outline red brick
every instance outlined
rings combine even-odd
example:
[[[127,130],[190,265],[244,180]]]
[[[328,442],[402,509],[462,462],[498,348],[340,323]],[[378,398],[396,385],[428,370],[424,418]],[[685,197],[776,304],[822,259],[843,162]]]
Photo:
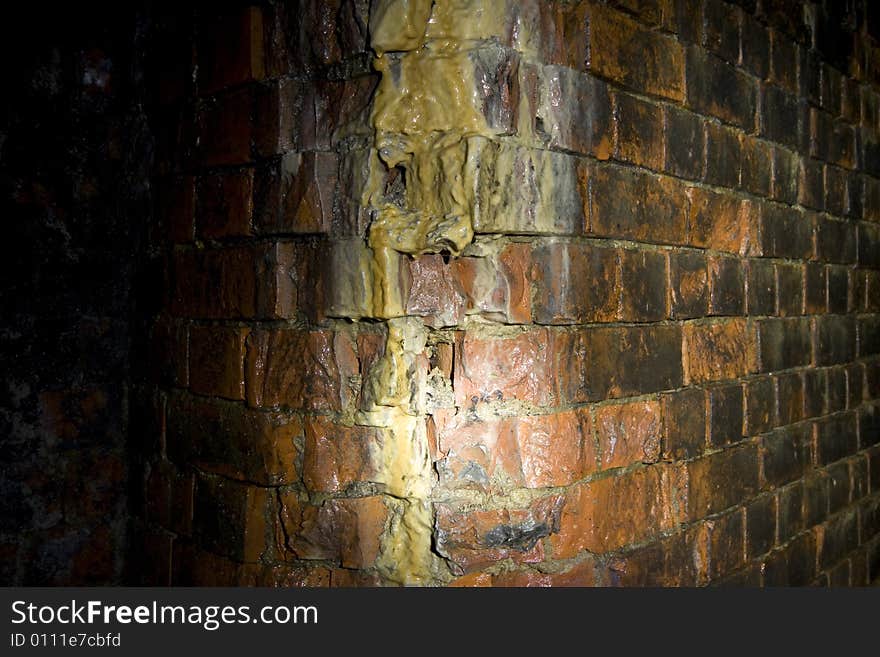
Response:
[[[303,459],[303,483],[310,492],[325,493],[342,492],[353,484],[371,482],[382,483],[382,465],[379,461],[378,451],[381,447],[382,436],[380,430],[370,427],[342,425],[327,418],[321,416],[308,418],[305,423],[305,443]]]
[[[683,252],[677,252],[669,254],[669,265],[671,304],[671,316],[676,319],[684,319],[704,316],[707,312],[708,296],[708,277],[705,257],[701,253]]]
[[[222,88],[264,77],[263,26],[263,17],[260,7],[246,7],[233,12],[200,24],[197,52],[199,91],[204,94],[210,94]]]
[[[585,550],[601,553],[639,542],[675,526],[677,518],[677,492],[672,471],[660,466],[650,466],[623,474],[573,486],[566,495],[558,532],[550,537],[554,558],[570,558]]]
[[[660,405],[656,400],[608,405],[597,407],[595,411],[595,421],[600,453],[600,462],[603,469],[627,466],[637,462],[652,463],[659,460],[662,423]]]
[[[726,449],[700,458],[687,464],[688,480],[688,514],[691,520],[695,520],[731,507],[754,494],[758,488],[758,457],[755,445],[746,445]]]
[[[284,154],[278,163],[260,171],[257,182],[257,204],[255,221],[260,232],[268,234],[323,234],[329,232],[333,218],[334,199],[337,193],[340,165],[338,155],[334,153],[319,152],[291,153]]]
[[[559,531],[560,511],[563,501],[562,495],[539,499],[524,509],[477,510],[469,511],[457,509],[447,504],[437,504],[436,509],[435,529],[438,553],[450,559],[460,574],[480,569],[503,559],[510,559],[519,563],[536,563],[544,560],[543,538]]]
[[[755,371],[756,361],[752,335],[746,320],[737,318],[710,323],[688,323],[684,325],[682,351],[685,383],[723,380],[738,378]]]
[[[343,568],[367,568],[373,566],[380,553],[383,535],[388,524],[390,511],[382,496],[342,499],[329,499],[319,506],[306,504],[299,500],[295,493],[283,493],[280,498],[281,505],[280,518],[283,529],[282,549],[288,550],[298,559],[324,559],[338,562]]]
[[[253,331],[247,341],[246,375],[248,403],[252,406],[267,408],[284,407],[317,410],[339,410],[345,406],[352,394],[348,386],[348,378],[358,373],[354,348],[345,334],[331,332],[278,329]]]
[[[570,324],[613,321],[618,315],[620,295],[620,283],[617,250],[609,248],[597,248],[589,245],[553,242],[535,248],[533,257],[534,263],[532,274],[536,286],[534,315],[536,322],[543,324]]]
[[[253,186],[253,169],[249,169],[238,172],[203,176],[198,183],[196,226],[198,237],[205,239],[215,239],[227,237],[246,236],[252,234]]]
[[[439,431],[439,450],[444,455],[437,467],[443,484],[453,487],[475,487],[483,490],[494,484],[510,483],[531,488],[567,485],[594,471],[596,467],[596,457],[588,414],[582,411],[569,411],[550,415],[529,416],[484,422],[470,421],[458,417]]]
[[[493,399],[516,399],[537,404],[549,404],[554,398],[553,379],[551,374],[549,334],[546,330],[534,330],[504,338],[481,338],[469,332],[458,335],[456,346],[454,382],[456,405],[464,406],[473,401]]]
[[[301,420],[296,416],[255,411],[238,404],[202,399],[187,395],[173,395],[169,401],[168,416],[168,455],[176,463],[193,465],[202,471],[219,474],[225,477],[267,485],[291,484],[300,477],[297,465],[303,430]]]
[[[500,268],[505,285],[503,289],[506,299],[506,313],[507,321],[511,323],[527,323],[531,321],[531,290],[528,280],[528,271],[532,256],[531,245],[522,243],[514,243],[506,246],[499,256]]]
[[[271,319],[296,319],[301,312],[313,320],[319,320],[323,303],[321,275],[319,271],[321,264],[321,253],[314,245],[295,242],[272,242],[264,247],[261,253],[257,253],[257,312],[260,317]]]
[[[249,333],[248,329],[225,327],[203,326],[191,326],[190,331],[190,348],[189,355],[190,389],[199,394],[219,396],[235,400],[244,400],[244,367],[245,341]]]
[[[684,55],[682,47],[671,37],[645,29],[621,13],[599,6],[592,6],[590,10],[589,28],[591,48],[590,68],[595,72],[636,90],[680,101],[684,99]]]
[[[442,255],[427,254],[413,258],[408,262],[411,284],[406,303],[406,314],[425,317],[425,323],[433,327],[454,326],[463,319],[466,300],[464,293],[460,290],[452,276],[452,270],[444,263]]]
[[[174,251],[172,263],[173,289],[170,309],[176,316],[207,319],[233,319],[254,317],[256,310],[256,272],[254,251],[247,247],[229,247],[221,249],[187,250]]]
[[[701,248],[709,248],[744,255],[752,255],[759,246],[758,235],[758,207],[753,201],[741,200],[728,193],[722,193],[698,187],[691,187],[687,189],[688,200],[688,217],[689,245]]]

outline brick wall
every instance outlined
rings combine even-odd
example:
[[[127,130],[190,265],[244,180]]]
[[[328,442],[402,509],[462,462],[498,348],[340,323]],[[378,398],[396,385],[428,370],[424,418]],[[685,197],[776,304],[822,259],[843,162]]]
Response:
[[[864,585],[880,577],[879,318],[880,220],[880,65],[876,8],[779,1],[459,2],[339,1],[276,3],[158,18],[157,197],[152,247],[167,284],[163,307],[151,327],[151,372],[142,385],[142,510],[137,532],[151,565],[143,580],[162,583],[297,585]]]

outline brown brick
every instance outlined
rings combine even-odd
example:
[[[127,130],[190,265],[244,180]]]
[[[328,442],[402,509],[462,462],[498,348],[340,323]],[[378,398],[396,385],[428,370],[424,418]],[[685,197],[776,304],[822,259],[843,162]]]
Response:
[[[680,109],[672,105],[667,105],[665,109],[666,157],[665,167],[668,172],[674,175],[693,180],[698,180],[702,178],[705,159],[705,133],[702,120],[697,114]]]
[[[297,444],[302,439],[303,431],[299,418],[287,414],[258,412],[238,404],[201,399],[184,395],[173,395],[169,401],[168,416],[168,457],[180,464],[191,464],[203,471],[218,474],[224,477],[266,485],[291,484],[299,478],[298,461],[300,450]]]
[[[777,314],[784,317],[803,314],[804,310],[804,265],[794,265],[783,263],[776,263],[776,277],[778,293],[777,300]]]
[[[600,453],[600,462],[603,469],[627,466],[637,462],[652,463],[659,460],[662,422],[660,404],[655,400],[599,406],[595,411],[595,423]]]
[[[323,331],[312,331],[276,329],[252,331],[247,342],[246,375],[248,405],[265,408],[284,407],[317,410],[341,410],[352,393],[347,387],[349,377],[358,374],[357,361],[353,347],[345,334]]]
[[[212,239],[250,235],[252,231],[251,225],[253,205],[253,169],[247,169],[238,172],[205,176],[199,179],[197,196],[198,202],[196,220],[196,229],[199,238]]]
[[[684,51],[671,37],[642,28],[638,24],[619,13],[601,6],[595,6],[590,9],[589,31],[591,46],[590,68],[603,77],[607,77],[635,90],[680,101],[684,98]]]
[[[305,439],[303,457],[303,483],[310,492],[321,493],[343,492],[353,484],[371,482],[384,483],[381,463],[377,462],[382,439],[381,431],[373,427],[347,426],[334,422],[327,418],[318,416],[307,419],[305,423]]]
[[[260,8],[251,6],[240,9],[200,23],[197,49],[199,90],[203,94],[209,94],[223,88],[263,77],[265,72],[263,41],[263,15]]]
[[[761,252],[764,256],[775,257],[805,259],[812,254],[812,224],[803,213],[793,208],[778,204],[766,203],[762,206],[761,219]]]
[[[618,159],[651,169],[662,170],[664,163],[664,138],[662,109],[656,105],[643,101],[626,93],[616,93],[615,98],[615,114],[617,141],[615,154]]]
[[[770,196],[771,188],[772,168],[770,164],[772,160],[772,152],[770,143],[745,135],[741,135],[742,166],[741,179],[741,187],[750,193],[764,197]]]
[[[783,148],[773,147],[773,166],[772,187],[770,196],[774,200],[790,204],[798,203],[799,195],[799,159],[796,153]]]
[[[797,372],[780,375],[776,377],[776,384],[778,399],[778,424],[782,426],[794,423],[804,419],[804,388],[802,374]]]
[[[228,247],[221,249],[189,250],[176,251],[173,256],[172,265],[173,288],[171,306],[173,314],[182,317],[212,319],[252,318],[256,310],[256,275],[254,252],[246,247]]]
[[[671,304],[671,316],[676,319],[685,319],[704,316],[707,312],[708,306],[708,286],[706,260],[702,254],[690,252],[674,252],[669,255]]]
[[[764,563],[764,586],[770,587],[787,586],[802,586],[810,583],[815,574],[816,542],[814,534],[807,532],[799,535],[782,549],[769,554]]]
[[[751,380],[745,384],[746,433],[750,436],[754,436],[770,429],[775,424],[775,390],[774,381],[769,377],[764,377]]]
[[[692,521],[728,508],[751,496],[758,490],[758,459],[757,450],[753,444],[726,449],[700,458],[687,464],[689,486],[688,499],[688,516]]]
[[[816,421],[816,460],[818,464],[825,465],[854,454],[858,449],[857,415],[851,411],[830,416]]]
[[[709,288],[709,315],[743,315],[744,301],[745,279],[741,263],[738,259],[726,257],[708,257]]]
[[[692,552],[686,533],[683,532],[625,553],[611,565],[610,584],[624,586],[695,586],[697,582],[697,575]]]
[[[199,394],[220,396],[235,400],[244,400],[244,364],[245,342],[249,329],[202,326],[191,326],[190,331],[190,348],[189,355],[190,389]]]
[[[283,546],[299,559],[324,559],[336,561],[346,568],[368,568],[376,562],[381,546],[381,538],[388,522],[389,510],[382,496],[347,499],[329,499],[320,506],[304,505],[293,492],[281,495],[280,517],[287,543]]]
[[[439,431],[438,441],[440,452],[445,456],[436,464],[442,485],[457,488],[473,488],[485,490],[493,486],[511,483],[515,486],[533,488],[567,485],[596,470],[596,451],[592,435],[589,415],[584,409],[547,415],[537,415],[488,421],[471,421],[458,417]]]
[[[459,573],[472,572],[506,558],[521,563],[533,563],[542,561],[544,555],[542,539],[559,531],[561,506],[564,499],[560,496],[553,496],[538,500],[525,509],[476,510],[472,511],[458,510],[447,504],[437,504],[435,525],[436,529],[437,551],[452,561]]]
[[[201,162],[206,166],[241,164],[250,161],[251,157],[253,91],[249,88],[245,88],[226,93],[211,101],[206,102],[198,118],[200,154]]]
[[[745,534],[743,513],[741,509],[736,510],[703,522],[699,527],[697,539],[697,552],[702,547],[705,552],[706,559],[705,576],[710,580],[716,580],[740,567],[743,562],[745,550],[744,545]]]
[[[691,458],[698,455],[706,448],[706,397],[703,389],[687,389],[662,395],[664,432],[663,445],[663,455],[666,460],[681,460]]]
[[[268,489],[230,481],[219,477],[200,476],[197,480],[194,515],[194,532],[200,545],[213,552],[225,555],[237,561],[254,562],[259,560],[268,547],[268,530],[270,526],[270,498]]]
[[[615,249],[594,247],[589,245],[553,242],[535,248],[532,274],[536,288],[534,314],[535,322],[543,324],[567,324],[612,321],[618,316],[620,296],[620,284],[618,270],[618,254]]]
[[[687,323],[684,327],[683,360],[684,358],[685,383],[722,380],[738,378],[754,371],[756,366],[753,339],[745,319],[731,319],[707,323]]]
[[[775,429],[761,438],[761,453],[763,478],[766,485],[772,487],[779,487],[802,477],[810,469],[812,462],[811,454],[812,436],[812,431],[809,423]]]
[[[748,314],[753,315],[773,315],[776,311],[776,284],[775,267],[773,263],[765,260],[752,259],[748,261],[748,292],[747,296]]]
[[[679,244],[684,242],[687,217],[683,186],[675,179],[609,165],[598,165],[591,183],[591,206],[592,232],[597,235],[655,243]]]
[[[688,211],[689,245],[697,247],[714,249],[744,255],[751,254],[758,245],[758,218],[757,205],[747,200],[741,200],[728,193],[719,193],[705,188],[689,187],[687,193],[689,200]]]
[[[768,552],[774,544],[776,533],[776,501],[774,495],[765,495],[757,498],[745,507],[746,519],[746,553],[749,560]]]
[[[750,131],[754,130],[757,101],[757,91],[754,79],[719,59],[699,48],[692,47],[687,50],[687,105],[700,113],[716,117]]]
[[[682,384],[681,331],[678,326],[639,326],[624,328],[604,328],[591,331],[589,335],[590,353],[590,389],[594,399],[617,398],[677,388]]]
[[[808,319],[794,318],[789,319],[774,318],[756,321],[760,349],[759,359],[761,372],[777,371],[810,364],[811,360],[811,334],[810,325]]]
[[[549,355],[549,333],[545,330],[535,330],[507,338],[481,338],[469,333],[461,334],[456,343],[455,371],[454,376],[456,405],[465,406],[471,401],[486,400],[491,398],[506,399],[516,399],[537,404],[549,404],[554,396]]]
[[[674,505],[675,492],[672,474],[668,469],[655,465],[588,483],[578,484],[570,488],[566,495],[558,532],[550,538],[554,558],[570,558],[585,550],[601,553],[641,541],[675,526],[677,514]]]
[[[728,127],[709,122],[706,126],[706,166],[704,180],[709,184],[732,188],[740,187],[740,176],[742,165],[742,158],[740,142],[738,134],[735,130]]]
[[[641,250],[618,250],[621,266],[621,293],[622,297],[620,319],[624,321],[657,321],[667,317],[667,258],[663,253]]]
[[[730,384],[732,385],[714,386],[707,389],[709,444],[715,447],[721,447],[725,445],[741,441],[744,437],[743,432],[743,392],[741,384]]]
[[[848,362],[854,360],[856,348],[856,323],[854,317],[838,316],[830,316],[815,317],[816,335],[816,347],[815,360],[817,365],[829,365]]]

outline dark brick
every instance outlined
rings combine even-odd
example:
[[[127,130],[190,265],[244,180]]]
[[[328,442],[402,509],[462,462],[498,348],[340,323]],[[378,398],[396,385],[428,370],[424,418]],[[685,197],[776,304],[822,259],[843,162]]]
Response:
[[[799,144],[799,120],[801,116],[801,109],[796,96],[774,85],[768,84],[763,85],[762,93],[760,119],[760,134],[770,140],[796,149]]]
[[[811,468],[811,456],[812,430],[809,422],[777,429],[765,435],[761,441],[762,469],[764,480],[769,487],[778,487],[801,478]]]
[[[778,376],[776,381],[778,397],[778,407],[779,419],[778,424],[782,426],[792,424],[804,419],[804,395],[803,380],[800,373],[791,373]]]
[[[244,346],[249,330],[231,327],[193,326],[190,328],[189,357],[189,382],[191,391],[204,395],[211,395],[237,400],[244,400]]]
[[[859,414],[859,445],[861,449],[880,444],[880,407],[875,404],[870,404],[860,409]]]
[[[772,157],[771,144],[747,135],[741,135],[742,168],[741,177],[741,185],[743,189],[753,194],[765,197],[770,196],[771,189]]]
[[[601,165],[596,168],[592,181],[591,204],[592,232],[597,235],[655,243],[680,244],[684,242],[687,217],[683,185],[675,179],[610,165]]]
[[[739,58],[740,46],[740,23],[742,12],[738,7],[732,6],[720,0],[707,0],[704,6],[704,46],[710,51],[732,64],[736,64]]]
[[[260,232],[270,234],[288,233],[301,234],[317,234],[329,232],[333,218],[334,199],[337,191],[339,160],[335,153],[309,152],[305,153],[288,153],[277,163],[268,168],[258,169],[255,194],[255,222]]]
[[[833,116],[837,116],[841,113],[842,93],[842,74],[826,63],[823,63],[821,67],[821,76],[820,105]]]
[[[672,37],[643,28],[622,14],[605,7],[593,6],[590,10],[590,43],[603,45],[591,48],[590,69],[601,76],[612,79],[629,88],[679,101],[684,98],[684,50]]]
[[[775,419],[775,394],[773,381],[769,376],[748,381],[745,385],[745,401],[746,433],[750,436],[755,436],[768,430],[772,427]]]
[[[252,234],[253,186],[253,169],[248,169],[238,172],[205,176],[200,178],[197,191],[197,203],[196,226],[197,233],[200,238],[215,239],[227,237],[246,236]]]
[[[673,318],[684,319],[703,316],[707,313],[708,289],[706,260],[703,255],[690,252],[673,252],[669,257],[671,296],[671,313]]]
[[[791,586],[802,586],[810,583],[815,575],[816,543],[815,534],[806,532],[799,535],[782,549],[771,553],[765,560],[763,580],[764,586],[770,587]]]
[[[809,104],[817,106],[821,104],[821,73],[822,65],[821,56],[817,53],[811,50],[802,49],[801,53],[802,55],[800,63],[800,77],[801,95],[805,97]]]
[[[624,328],[604,328],[591,331],[590,338],[592,395],[597,398],[623,397],[677,388],[682,386],[681,329],[677,326],[644,326]]]
[[[810,325],[808,319],[794,318],[788,319],[774,318],[757,321],[760,349],[759,359],[761,372],[768,372],[782,370],[807,365],[811,363],[811,334]]]
[[[817,452],[816,459],[818,464],[825,465],[854,454],[858,449],[857,415],[853,412],[849,411],[821,419],[816,421],[817,432],[816,437]]]
[[[805,417],[816,417],[825,413],[826,403],[826,370],[821,370],[811,369],[804,372]]]
[[[708,261],[709,283],[709,315],[743,315],[744,299],[744,275],[740,260],[726,257],[710,257]]]
[[[775,541],[776,531],[776,502],[773,495],[765,495],[757,498],[745,507],[746,517],[746,551],[748,560],[769,552]]]
[[[705,156],[705,135],[703,121],[697,114],[669,105],[665,107],[666,157],[666,170],[673,175],[695,180],[702,179]]]
[[[816,108],[810,108],[809,113],[809,153],[811,157],[826,161],[830,161],[829,153],[830,143],[833,138],[833,132],[832,123],[833,119],[831,115]]]
[[[757,101],[756,85],[753,79],[730,65],[698,48],[692,47],[687,50],[687,102],[689,107],[700,113],[710,115],[750,131],[754,130]]]
[[[804,495],[803,483],[799,481],[791,485],[780,489],[777,497],[778,517],[778,540],[780,544],[785,543],[804,529],[803,511]]]
[[[535,247],[533,254],[534,264],[532,274],[536,291],[533,311],[535,322],[542,324],[569,324],[615,320],[618,311],[620,294],[620,283],[618,277],[618,258],[616,249],[592,247],[588,245],[554,242]]]
[[[770,40],[769,33],[765,27],[750,15],[746,13],[742,18],[741,48],[742,66],[747,70],[761,79],[765,79],[769,73],[770,51]]]
[[[265,158],[302,148],[303,113],[311,108],[304,107],[306,96],[303,82],[299,80],[284,79],[267,82],[257,88],[255,95],[254,118],[254,154],[261,158]]]
[[[829,475],[829,513],[833,515],[848,505],[850,501],[850,483],[849,462],[841,461],[825,468],[825,472]]]
[[[799,196],[799,166],[797,154],[784,148],[773,147],[773,170],[771,196],[774,200],[789,204],[797,203]]]
[[[842,217],[847,215],[849,211],[849,205],[847,176],[847,172],[844,170],[829,164],[824,167],[824,190],[825,194],[824,207],[827,213]]]
[[[820,314],[826,312],[827,303],[826,296],[827,289],[826,276],[826,269],[824,265],[816,263],[808,263],[805,267],[804,285],[805,289],[804,302],[804,309],[806,314]]]
[[[769,79],[793,93],[798,93],[797,69],[798,65],[798,52],[797,45],[786,36],[775,30],[771,30],[771,55]]]
[[[861,404],[863,400],[863,370],[861,364],[853,364],[846,367],[847,383],[847,408],[850,409],[854,408]]]
[[[856,246],[855,225],[849,222],[833,220],[821,215],[817,222],[816,245],[816,254],[819,259],[829,263],[851,264],[856,261]]]
[[[703,389],[688,389],[665,395],[662,398],[664,425],[663,455],[665,459],[680,460],[691,458],[700,454],[706,446],[706,399]]]
[[[699,0],[674,0],[675,14],[675,28],[681,40],[688,43],[701,43],[702,36],[703,14],[703,3]]]
[[[213,101],[207,101],[199,115],[199,144],[202,163],[207,166],[239,164],[251,161],[253,93],[249,87],[226,93]]]
[[[835,367],[826,369],[827,390],[826,407],[826,413],[833,413],[845,409],[847,400],[846,375],[845,370],[841,367]]]
[[[707,389],[708,399],[709,442],[713,447],[719,447],[732,443],[738,442],[744,438],[743,431],[743,391],[740,383],[723,386],[714,386]]]
[[[740,142],[737,134],[733,129],[710,122],[706,124],[707,136],[705,181],[710,184],[733,188],[739,187],[740,182],[741,158]]]
[[[641,250],[619,250],[621,269],[621,289],[622,293],[621,316],[622,321],[656,321],[667,317],[667,258],[663,253]]]
[[[820,533],[821,539],[819,550],[819,568],[826,568],[840,561],[853,549],[858,546],[858,517],[856,513],[851,512],[839,515],[825,524]]]
[[[858,264],[863,267],[880,268],[880,226],[861,222],[857,224],[858,234]]]
[[[846,175],[846,185],[847,189],[846,194],[847,203],[846,212],[846,216],[850,218],[857,219],[862,218],[864,211],[863,203],[864,193],[864,177],[855,172],[848,172]]]
[[[781,316],[803,315],[804,289],[804,266],[776,263],[776,272],[778,297],[777,312]]]
[[[829,365],[848,362],[854,359],[856,348],[856,324],[854,318],[843,316],[824,316],[815,318],[817,337],[815,359],[817,365]]]
[[[175,251],[173,258],[172,271],[173,288],[171,304],[173,314],[182,317],[213,319],[228,318],[252,318],[256,311],[256,269],[254,252],[245,246],[216,249]]]
[[[807,528],[814,526],[824,521],[828,517],[829,497],[830,493],[829,488],[829,482],[827,476],[821,471],[817,471],[810,475],[804,479],[804,523]]]
[[[731,507],[752,495],[758,488],[758,459],[757,450],[754,445],[744,445],[725,449],[689,462],[687,468],[689,479],[688,508],[688,518],[695,520]]]
[[[742,564],[744,556],[744,521],[742,509],[738,509],[707,521],[703,525],[702,530],[708,533],[708,570],[707,574],[710,580],[715,580],[739,568]]]
[[[218,477],[200,476],[197,481],[194,506],[194,532],[200,545],[213,552],[225,555],[238,561],[255,562],[259,560],[266,548],[270,509],[268,489],[234,482]]]
[[[812,252],[812,225],[808,218],[800,211],[787,206],[773,203],[765,203],[762,207],[761,217],[762,221],[761,235],[762,255],[772,257],[797,258],[806,259]]]
[[[849,271],[843,267],[830,266],[827,271],[828,285],[828,313],[843,314],[849,311],[851,304],[849,290]]]
[[[798,171],[798,202],[805,207],[821,211],[824,207],[825,192],[824,191],[824,175],[822,163],[804,158],[800,160]]]
[[[753,315],[773,315],[776,311],[776,285],[775,268],[772,262],[764,260],[753,259],[748,261],[748,293],[747,298],[748,314]]]
[[[880,180],[873,177],[865,176],[864,182],[863,219],[870,221],[880,221]]]
[[[663,115],[660,107],[625,93],[616,93],[615,97],[617,146],[616,158],[651,169],[660,170],[664,168],[664,142]]]
[[[257,7],[246,7],[200,23],[197,47],[199,91],[204,94],[209,94],[225,87],[260,78],[264,76],[263,19],[262,11]]]
[[[857,325],[858,331],[858,356],[862,357],[880,354],[880,317],[875,315],[859,317]]]

